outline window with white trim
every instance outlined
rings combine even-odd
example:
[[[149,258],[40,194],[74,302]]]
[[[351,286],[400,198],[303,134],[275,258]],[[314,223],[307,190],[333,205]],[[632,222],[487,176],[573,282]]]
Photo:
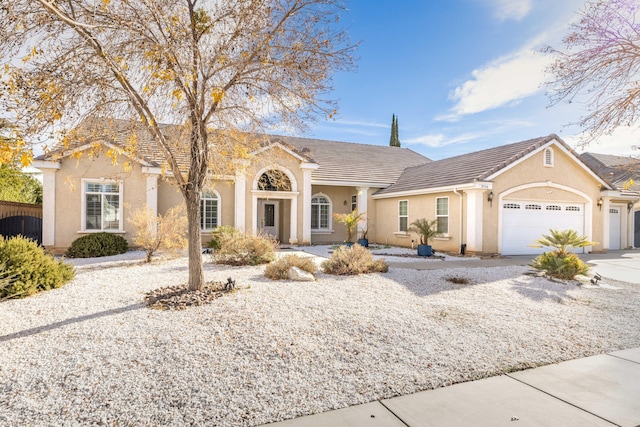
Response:
[[[449,224],[449,197],[437,197],[436,200],[436,214],[437,228],[437,232],[441,234],[448,234],[449,230],[448,226]]]
[[[202,191],[200,204],[201,212],[201,217],[200,219],[202,231],[208,231],[213,230],[220,225],[220,199],[215,191],[207,190],[209,191]]]
[[[553,167],[554,161],[554,154],[553,149],[549,148],[546,148],[544,152],[544,166],[549,167]]]
[[[84,181],[83,220],[84,230],[110,231],[120,231],[122,222],[122,211],[121,207],[122,193],[122,185],[115,181],[98,180],[100,181]]]
[[[402,200],[398,202],[398,231],[403,232],[408,232],[408,200]]]
[[[332,207],[330,199],[327,196],[319,194],[312,197],[311,202],[311,229],[317,231],[325,230],[326,231],[330,230],[331,226],[331,221],[330,223]]]
[[[351,198],[351,210],[352,212],[357,209],[357,195],[352,195]]]

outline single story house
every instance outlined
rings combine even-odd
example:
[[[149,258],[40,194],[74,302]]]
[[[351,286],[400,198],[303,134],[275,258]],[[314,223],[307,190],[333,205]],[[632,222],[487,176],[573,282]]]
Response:
[[[430,243],[438,250],[458,252],[463,244],[469,253],[533,254],[541,251],[528,245],[551,228],[573,228],[598,243],[586,251],[603,251],[633,246],[634,217],[629,207],[638,200],[638,193],[617,188],[587,164],[559,136],[551,135],[436,161],[405,148],[340,142],[303,138],[265,135],[262,145],[253,151],[249,159],[238,163],[233,174],[211,176],[201,202],[203,245],[211,238],[210,232],[218,226],[227,225],[252,233],[263,232],[271,234],[283,243],[298,244],[340,243],[345,237],[344,227],[333,219],[333,213],[366,212],[366,219],[358,228],[367,230],[370,242],[404,246],[416,246],[419,237],[409,230],[411,222],[419,218],[437,219],[440,236]],[[130,240],[134,232],[128,218],[132,211],[145,205],[159,214],[182,202],[182,197],[165,168],[163,159],[144,129],[136,130],[136,150],[123,150],[122,139],[92,134],[91,140],[60,148],[38,158],[33,165],[43,172],[43,245],[52,251],[64,251],[77,237],[99,231],[118,233]]]

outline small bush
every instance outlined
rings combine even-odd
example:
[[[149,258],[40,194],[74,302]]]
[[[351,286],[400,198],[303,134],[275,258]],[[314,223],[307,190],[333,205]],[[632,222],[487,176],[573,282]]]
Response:
[[[218,226],[212,233],[212,239],[208,243],[208,247],[212,249],[217,250],[221,248],[221,240],[227,240],[234,236],[241,234],[240,231],[233,227],[229,226]]]
[[[455,284],[466,285],[470,283],[469,279],[465,277],[461,276],[447,276],[449,277],[445,277],[445,280],[451,283]]]
[[[288,278],[288,270],[292,267],[296,267],[313,274],[317,269],[317,268],[312,258],[308,257],[304,257],[294,254],[289,254],[269,264],[265,269],[265,276],[273,280],[284,280]]]
[[[228,230],[218,234],[216,239],[218,247],[213,256],[215,262],[221,264],[233,265],[237,266],[242,265],[256,265],[268,263],[275,259],[275,252],[278,245],[276,240],[267,235],[253,235],[239,232],[235,229],[232,233]]]
[[[145,207],[135,211],[130,216],[129,221],[136,230],[132,240],[135,245],[143,249],[146,254],[145,262],[150,262],[154,253],[159,249],[168,250],[177,250],[186,248],[188,243],[187,237],[187,223],[186,210],[182,204],[168,210],[165,216],[155,215],[152,210]]]
[[[376,272],[380,272],[384,273],[388,271],[388,266],[383,259],[375,261],[372,254],[365,248],[357,244],[350,247],[341,246],[333,252],[330,259],[323,262],[322,267],[325,273],[337,275],[353,275]]]
[[[535,259],[533,261],[532,267],[536,269],[546,271],[548,276],[564,280],[569,280],[574,279],[577,274],[587,274],[589,267],[577,255],[570,253],[563,255],[555,251],[551,252],[546,252],[540,255]]]
[[[0,265],[1,269],[0,282],[0,300],[24,297],[31,295],[37,292],[60,287],[73,278],[75,274],[73,266],[57,260],[50,255],[45,253],[43,248],[33,241],[19,236],[6,239],[0,235]]]
[[[93,233],[74,240],[68,249],[66,255],[72,258],[82,258],[99,257],[116,255],[125,253],[128,248],[128,243],[122,236],[105,232]]]

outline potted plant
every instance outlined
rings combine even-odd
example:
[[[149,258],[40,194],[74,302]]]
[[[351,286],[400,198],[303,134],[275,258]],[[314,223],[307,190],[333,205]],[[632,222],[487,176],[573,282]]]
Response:
[[[368,233],[369,225],[365,226],[367,227],[359,229],[360,234],[360,238],[358,240],[358,244],[364,247],[368,247],[369,246]]]
[[[430,220],[423,218],[418,219],[411,223],[409,230],[415,232],[420,235],[420,243],[418,246],[418,256],[432,256],[432,247],[428,244],[430,239],[438,235],[437,228],[437,220]]]
[[[346,238],[344,242],[347,246],[351,246],[353,244],[352,239],[354,230],[359,222],[361,222],[365,217],[365,213],[358,213],[356,208],[351,213],[345,214],[347,213],[342,214],[334,213],[333,216],[336,221],[345,225],[346,229]]]

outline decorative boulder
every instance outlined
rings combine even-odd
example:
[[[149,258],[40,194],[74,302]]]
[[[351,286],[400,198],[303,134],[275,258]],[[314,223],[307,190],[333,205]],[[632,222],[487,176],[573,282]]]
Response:
[[[315,277],[313,274],[303,270],[297,267],[293,266],[294,267],[290,267],[287,273],[288,280],[299,281],[315,281]]]

